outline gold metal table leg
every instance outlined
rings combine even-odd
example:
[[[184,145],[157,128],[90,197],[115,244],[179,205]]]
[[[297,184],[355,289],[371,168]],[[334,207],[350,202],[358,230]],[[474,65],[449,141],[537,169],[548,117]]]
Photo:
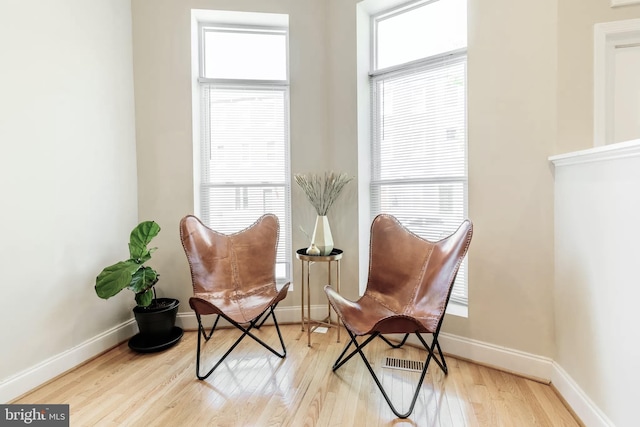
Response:
[[[301,331],[305,330],[305,324],[304,305],[304,269],[305,261],[301,261],[301,314]]]
[[[307,325],[308,347],[311,347],[310,342],[311,325],[310,304],[310,273],[311,263],[308,263],[307,266],[307,284],[306,282],[307,288]]]
[[[332,284],[331,275],[331,266],[332,262],[330,260],[328,263],[328,283],[331,287]],[[331,327],[331,309],[329,301],[327,299],[327,305],[328,309],[327,320],[328,323]]]
[[[340,260],[337,260],[336,272],[337,274],[337,292],[340,293],[340,276],[341,278],[340,269]],[[341,317],[337,316],[336,324],[337,332],[337,341],[339,344],[340,340],[340,318]]]

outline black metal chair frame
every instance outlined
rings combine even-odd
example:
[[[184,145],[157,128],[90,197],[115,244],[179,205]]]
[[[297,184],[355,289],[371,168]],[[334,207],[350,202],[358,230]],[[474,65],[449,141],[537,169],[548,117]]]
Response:
[[[201,318],[202,315],[196,312],[198,324],[197,359],[196,360],[196,375],[199,380],[203,380],[209,377],[215,370],[247,335],[277,356],[283,359],[286,355],[286,348],[282,336],[274,311],[278,303],[274,303],[253,320],[247,324],[250,325],[246,328],[234,321],[224,314],[216,314],[216,318],[210,332],[207,334]],[[240,336],[234,343],[206,374],[201,375],[200,371],[201,353],[202,348],[201,343],[202,337],[207,343],[212,336],[216,328],[221,316],[235,327],[244,333]],[[252,329],[259,329],[270,315],[273,319],[282,348],[282,353],[278,352],[251,332]]]
[[[381,338],[385,342],[391,347],[395,349],[400,348],[406,343],[410,333],[406,333],[399,344],[395,344],[390,341],[379,332],[374,332],[367,338],[362,343],[358,343],[356,335],[347,328],[346,329],[351,339],[347,344],[332,367],[334,372],[350,359],[357,353],[359,354],[376,384],[393,413],[398,417],[402,419],[408,418],[413,411],[430,362],[433,359],[445,374],[448,375],[448,369],[445,358],[438,341],[438,337],[441,326],[444,319],[444,314],[440,319],[435,332],[432,333],[432,341],[430,347],[419,332],[413,332],[418,338],[422,345],[428,352],[421,375],[414,393],[412,399],[409,409],[404,413],[400,413],[394,405],[374,371],[364,353],[362,349],[377,337]],[[355,349],[345,357],[347,351],[353,344]],[[451,293],[451,288],[449,291],[449,298]],[[437,350],[438,355],[434,352]],[[446,306],[448,305],[448,297]]]

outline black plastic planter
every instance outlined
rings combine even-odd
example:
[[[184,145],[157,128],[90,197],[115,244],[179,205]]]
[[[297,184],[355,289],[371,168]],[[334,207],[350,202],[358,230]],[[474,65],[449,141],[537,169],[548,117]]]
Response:
[[[140,307],[136,306],[133,310],[136,321],[140,332],[130,339],[128,343],[129,347],[135,351],[145,353],[161,351],[170,347],[177,343],[183,335],[182,329],[175,326],[176,317],[179,305],[179,300],[170,298],[158,298],[148,307]]]

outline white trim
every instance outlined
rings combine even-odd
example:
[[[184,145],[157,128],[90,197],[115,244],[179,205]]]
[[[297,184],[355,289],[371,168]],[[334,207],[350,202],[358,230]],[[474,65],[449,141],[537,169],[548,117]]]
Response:
[[[547,159],[557,167],[603,161],[617,159],[635,157],[640,156],[640,139],[605,145],[583,150],[557,155],[552,156]]]
[[[379,14],[386,10],[389,10],[400,7],[404,4],[413,3],[413,1],[403,0],[363,0],[358,3],[357,7],[370,16],[378,15]]]
[[[456,301],[450,300],[447,306],[446,310],[446,314],[449,315],[461,317],[468,318],[468,305]]]
[[[364,7],[371,4],[371,0],[365,0],[357,4],[356,16],[357,38],[356,42],[357,66],[357,142],[358,153],[357,157],[358,167],[357,191],[358,203],[358,294],[362,295],[366,288],[368,274],[371,215],[369,191],[371,178],[371,148],[370,144],[371,130],[371,119],[370,115],[371,105],[369,70],[373,68],[372,62],[371,35],[373,31],[373,25],[369,14]]]
[[[536,355],[459,336],[441,332],[438,337],[443,353],[456,357],[497,369],[547,383],[551,382],[552,367],[553,359]],[[406,343],[422,348],[422,345],[414,335],[410,335]],[[403,336],[395,334],[394,339],[398,342]]]
[[[278,90],[281,87],[285,87],[289,86],[289,80],[259,80],[237,79],[209,78],[202,77],[198,77],[197,82],[201,84],[209,84],[226,86],[233,87],[244,87],[249,86],[262,88],[262,87],[271,85],[272,86],[276,86]]]
[[[547,357],[538,356],[528,353],[454,335],[441,333],[439,340],[444,353],[509,372],[545,382],[550,382],[584,425],[592,427],[614,427],[613,423],[568,374],[558,363]]]
[[[78,345],[39,363],[0,382],[0,403],[5,403],[15,399],[39,386],[126,341],[138,332],[135,319],[131,319]],[[283,324],[300,322],[301,310],[300,306],[276,308],[276,315],[278,322]],[[193,312],[177,314],[176,325],[186,330],[197,330],[197,322]],[[312,318],[318,319],[327,315],[327,305],[312,305],[311,310]],[[272,323],[270,318],[264,324]],[[224,326],[225,321],[221,321],[220,325]],[[214,316],[209,316],[213,323]]]
[[[441,332],[439,336],[439,341],[444,352],[461,358],[516,374],[546,382],[551,382],[551,369],[553,361],[551,358],[535,355],[525,352],[476,340],[471,339]]]
[[[611,7],[617,7],[629,5],[640,4],[640,0],[611,0]]]
[[[236,25],[253,26],[288,27],[289,23],[289,15],[276,13],[252,12],[229,11],[223,10],[191,9],[191,16],[199,22],[213,22],[220,25],[238,26]]]
[[[567,373],[562,367],[555,362],[553,364],[551,382],[557,391],[580,419],[584,425],[591,427],[614,427],[613,423],[595,404],[584,392]]]
[[[465,61],[469,50],[465,47],[458,49],[445,52],[431,56],[422,58],[399,64],[392,65],[385,68],[373,69],[369,73],[369,77],[376,77],[386,75],[403,74],[411,70],[418,70],[433,65],[437,66],[447,62],[451,63],[460,58],[464,58]],[[374,55],[375,51],[371,53]]]
[[[551,383],[557,391],[584,425],[592,427],[614,427],[613,423],[566,372],[563,368],[550,358],[536,355],[442,332],[439,341],[443,350],[446,354],[515,374],[543,382]],[[420,346],[415,337],[411,337],[407,342],[415,345]]]
[[[602,146],[611,143],[613,129],[611,123],[613,118],[608,115],[612,108],[609,108],[612,86],[611,78],[612,64],[614,57],[613,52],[616,47],[613,41],[624,38],[626,42],[635,43],[640,41],[640,18],[602,23],[594,24],[594,147]]]
[[[134,335],[138,330],[134,319],[125,322],[78,345],[39,363],[0,382],[0,402],[8,402],[87,361],[116,346]]]

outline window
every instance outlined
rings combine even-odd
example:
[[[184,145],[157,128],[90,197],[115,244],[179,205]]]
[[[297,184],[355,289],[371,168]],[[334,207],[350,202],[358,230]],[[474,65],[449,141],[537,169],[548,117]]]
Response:
[[[372,64],[370,76],[372,116],[371,145],[371,174],[370,195],[371,217],[383,212],[393,214],[414,233],[431,240],[438,240],[455,230],[467,215],[466,48],[466,0],[437,0],[416,2],[372,17]],[[463,304],[467,302],[466,259],[459,271],[452,294],[452,300]]]
[[[195,195],[199,202],[199,215],[206,224],[215,230],[226,233],[236,232],[250,225],[264,213],[272,213],[278,216],[280,223],[280,235],[277,256],[276,276],[279,284],[283,284],[291,279],[290,175],[289,156],[289,97],[287,53],[288,35],[286,26],[231,25],[227,23],[200,22],[198,28],[199,55],[200,137],[199,194]]]

